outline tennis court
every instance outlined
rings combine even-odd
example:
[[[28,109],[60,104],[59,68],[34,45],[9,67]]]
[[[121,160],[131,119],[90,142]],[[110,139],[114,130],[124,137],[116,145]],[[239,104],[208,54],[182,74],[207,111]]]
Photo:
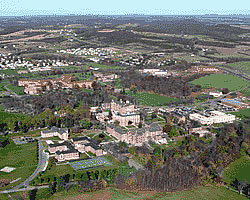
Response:
[[[108,166],[112,164],[104,158],[102,157],[98,157],[96,158],[95,158],[83,160],[70,162],[71,167],[75,170],[78,170],[91,168],[95,168],[103,166]]]

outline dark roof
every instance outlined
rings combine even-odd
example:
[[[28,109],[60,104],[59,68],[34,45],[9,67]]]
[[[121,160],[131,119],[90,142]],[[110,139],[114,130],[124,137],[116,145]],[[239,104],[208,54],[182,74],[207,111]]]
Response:
[[[70,149],[65,151],[56,151],[56,154],[59,155],[64,154],[75,153],[79,152],[77,150],[73,148],[74,149]]]
[[[161,131],[161,127],[156,123],[152,123],[149,128],[149,130],[150,132]]]
[[[85,140],[89,141],[89,138],[85,136],[81,137],[73,138],[72,140],[73,142],[80,141],[84,141]]]
[[[63,146],[67,146],[68,149],[73,149],[72,143],[71,145],[69,142],[63,141],[65,142],[60,143],[52,144],[47,145],[50,147],[54,147]]]
[[[65,134],[63,133],[68,132],[68,129],[66,128],[59,128],[54,126],[49,130],[44,130],[43,133],[59,132],[57,133],[61,134]]]
[[[94,149],[97,150],[102,149],[100,147],[92,143],[89,143],[84,146],[90,146]]]

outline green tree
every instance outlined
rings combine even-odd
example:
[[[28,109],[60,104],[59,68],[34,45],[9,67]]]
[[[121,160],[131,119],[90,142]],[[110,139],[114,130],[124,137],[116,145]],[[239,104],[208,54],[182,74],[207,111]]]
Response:
[[[89,120],[85,118],[86,119],[81,120],[79,123],[81,127],[85,129],[89,129],[92,125],[91,121],[89,121]]]

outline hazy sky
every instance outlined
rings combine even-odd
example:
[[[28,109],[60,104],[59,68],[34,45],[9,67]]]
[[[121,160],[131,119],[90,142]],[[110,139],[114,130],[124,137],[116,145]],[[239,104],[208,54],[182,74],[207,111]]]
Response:
[[[250,0],[120,0],[122,1],[116,0],[0,0],[0,16],[27,15],[57,14],[103,14],[101,15],[110,14],[173,14],[186,14],[184,15],[195,14],[250,14]]]

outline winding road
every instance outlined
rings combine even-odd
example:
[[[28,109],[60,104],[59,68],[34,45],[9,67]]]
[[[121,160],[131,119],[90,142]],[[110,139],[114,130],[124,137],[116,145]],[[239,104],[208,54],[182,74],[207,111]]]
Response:
[[[45,149],[41,142],[41,141],[38,140],[38,150],[39,152],[38,165],[36,169],[29,178],[28,178],[23,182],[16,186],[11,189],[6,190],[2,191],[0,191],[0,195],[2,193],[8,193],[20,191],[27,190],[31,190],[37,188],[29,185],[32,180],[41,172],[45,170],[48,164],[48,160],[49,158],[47,154],[45,153]],[[23,187],[25,188],[22,188]]]

